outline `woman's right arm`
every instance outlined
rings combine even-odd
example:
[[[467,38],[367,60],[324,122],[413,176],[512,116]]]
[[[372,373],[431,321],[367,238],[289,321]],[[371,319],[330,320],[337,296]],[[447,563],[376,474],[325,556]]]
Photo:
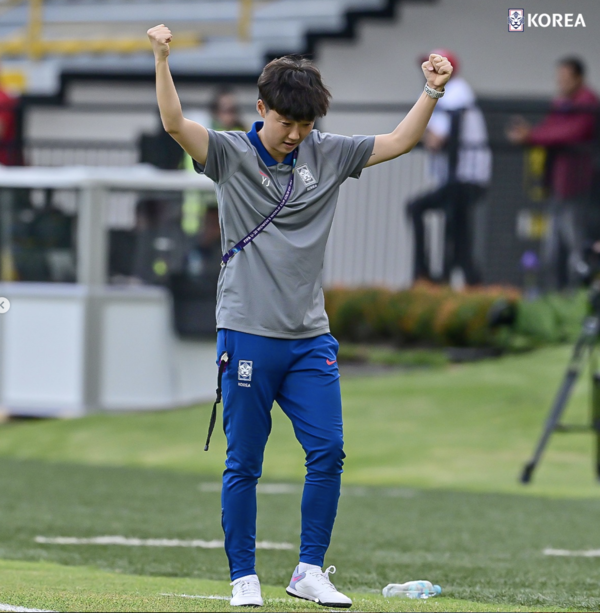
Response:
[[[202,165],[206,163],[209,141],[207,129],[197,123],[184,118],[179,99],[168,65],[169,45],[172,39],[172,33],[163,23],[147,31],[155,55],[157,100],[164,129],[175,139],[190,156]]]

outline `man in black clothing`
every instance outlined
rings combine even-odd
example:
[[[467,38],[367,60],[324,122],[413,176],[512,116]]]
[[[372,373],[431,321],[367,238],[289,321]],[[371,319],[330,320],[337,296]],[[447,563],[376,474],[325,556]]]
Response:
[[[443,279],[448,281],[455,265],[461,268],[467,285],[480,284],[481,278],[473,257],[473,207],[484,195],[491,175],[491,154],[487,144],[487,130],[483,116],[476,104],[475,96],[469,84],[457,74],[459,63],[454,54],[448,50],[440,49],[433,52],[443,54],[454,65],[454,76],[447,84],[445,97],[439,101],[423,137],[423,143],[429,154],[429,172],[435,183],[435,188],[408,203],[407,213],[413,221],[414,237],[414,280],[432,278],[426,255],[424,215],[429,210],[444,211],[446,216],[445,249]]]

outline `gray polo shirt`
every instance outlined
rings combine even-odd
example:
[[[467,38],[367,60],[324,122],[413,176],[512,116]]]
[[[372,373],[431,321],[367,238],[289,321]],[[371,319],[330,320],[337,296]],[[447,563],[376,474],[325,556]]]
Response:
[[[374,136],[359,136],[349,137],[324,133],[313,130],[299,146],[293,191],[289,201],[266,229],[221,269],[217,294],[217,327],[275,338],[294,339],[308,338],[329,332],[329,322],[325,311],[322,284],[322,272],[325,250],[338,198],[340,185],[349,177],[358,178],[373,151]],[[290,177],[292,153],[281,164],[274,160],[264,147],[256,132],[262,128],[262,122],[257,122],[249,133],[209,131],[209,147],[205,168],[195,162],[195,169],[215,181],[220,217],[222,252],[227,252],[265,219],[280,202]]]

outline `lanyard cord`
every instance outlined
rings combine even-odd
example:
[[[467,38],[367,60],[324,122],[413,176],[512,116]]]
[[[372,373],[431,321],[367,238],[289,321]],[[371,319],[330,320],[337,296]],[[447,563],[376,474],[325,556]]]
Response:
[[[288,202],[292,193],[294,182],[294,175],[298,154],[298,148],[293,152],[292,167],[292,172],[282,199],[274,210],[253,230],[230,250],[222,256],[222,261],[221,266],[225,266],[227,262],[254,240],[273,220]],[[222,396],[222,380],[223,374],[228,362],[228,355],[225,351],[221,356],[219,362],[216,398],[212,410],[209,425],[208,433],[204,451],[208,451],[211,437],[216,423],[217,409],[217,405],[221,402]]]
[[[218,376],[216,395],[216,397],[211,414],[207,438],[204,449],[204,451],[208,451],[211,437],[216,423],[217,409],[217,404],[221,402],[222,394],[222,377],[228,362],[228,355],[225,351],[221,356],[219,361]]]
[[[283,196],[280,202],[270,215],[263,220],[258,226],[226,253],[222,257],[222,261],[221,266],[225,266],[234,256],[245,248],[249,244],[268,226],[287,203],[291,196],[293,188],[296,163],[298,155],[298,148],[293,152],[292,168],[292,172]]]

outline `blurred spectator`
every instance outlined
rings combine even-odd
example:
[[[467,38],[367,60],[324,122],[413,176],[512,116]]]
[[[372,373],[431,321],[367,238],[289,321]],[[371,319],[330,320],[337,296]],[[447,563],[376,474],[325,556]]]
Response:
[[[169,280],[169,275],[181,271],[184,263],[187,244],[184,233],[181,228],[181,207],[177,202],[153,198],[141,199],[136,208],[136,229],[135,252],[133,260],[133,276],[146,284],[166,285]]]
[[[211,119],[212,123],[211,128],[217,130],[224,131],[222,130],[248,131],[241,117],[236,97],[232,89],[224,87],[215,92],[214,96],[210,104]]]
[[[491,174],[491,153],[488,147],[487,130],[482,112],[477,106],[473,91],[465,79],[459,76],[459,61],[453,53],[444,49],[438,49],[431,52],[447,57],[455,69],[452,77],[445,87],[445,94],[438,102],[423,138],[423,143],[429,154],[429,171],[434,183],[434,189],[416,198],[408,204],[407,213],[412,219],[414,231],[414,279],[431,279],[431,271],[426,258],[424,216],[427,211],[444,211],[446,218],[446,234],[443,279],[448,281],[454,267],[460,267],[468,284],[476,284],[482,281],[473,258],[473,208],[484,196]],[[420,57],[419,64],[424,60]]]
[[[0,165],[10,166],[23,165],[23,160],[20,135],[19,107],[18,99],[11,95],[6,91],[0,88]],[[17,206],[29,199],[29,190],[21,189],[12,191],[11,204],[4,202],[0,214],[0,280],[5,281],[17,280],[20,276],[15,264],[13,249],[11,245],[12,221],[12,207]]]
[[[206,125],[206,118],[194,117],[188,113],[187,117],[197,121],[206,127],[216,130],[248,131],[241,118],[238,104],[234,91],[225,85],[215,91],[209,106],[210,114],[210,125]],[[216,206],[216,196],[207,200],[206,196],[201,196],[196,190],[191,190],[185,193],[182,207],[183,211],[183,230],[190,236],[196,235],[200,227],[200,221],[207,211],[207,206]],[[180,153],[183,157],[181,166],[186,170],[195,174],[193,162],[190,156],[180,148]]]
[[[590,195],[593,177],[593,143],[595,136],[598,102],[598,97],[585,83],[585,65],[579,58],[567,57],[558,62],[556,76],[558,95],[553,102],[551,112],[539,125],[532,127],[521,117],[514,117],[507,131],[507,136],[511,143],[546,147],[550,153],[548,172],[551,195],[548,205],[549,223],[542,251],[545,289],[557,289],[562,285],[559,276],[559,254],[562,245],[567,250],[569,285],[576,285],[577,269],[582,260],[582,252],[585,242],[599,236],[588,236],[586,230],[598,226],[599,210],[591,206]]]
[[[23,165],[22,153],[20,145],[18,123],[18,112],[19,100],[6,91],[0,88],[0,164],[8,166]]]
[[[240,111],[234,91],[228,87],[222,87],[215,92],[209,105],[210,115],[210,125],[205,127],[220,131],[247,131],[240,115]],[[184,153],[183,163],[183,167],[191,172],[195,172],[191,158],[187,153]],[[199,123],[204,123],[200,120]]]
[[[52,204],[51,199],[51,190],[44,190],[44,200],[34,207],[30,203],[16,201],[12,210],[10,226],[11,249],[15,271],[14,280],[26,281],[59,282],[75,282],[74,219]]]
[[[189,338],[213,337],[216,324],[216,294],[221,265],[221,237],[218,212],[216,204],[207,208],[202,227],[196,243],[188,253],[184,272],[170,276],[170,287],[173,298],[175,328],[182,337]]]
[[[215,311],[217,287],[222,256],[219,219],[216,196],[190,191],[185,193],[183,205],[184,231],[189,235],[197,235],[196,242],[186,255],[185,269],[183,273],[172,275],[170,279],[170,286],[173,297],[175,328],[180,335],[187,338],[208,336],[213,338],[216,325]],[[205,126],[215,130],[242,131],[248,130],[243,123],[235,94],[229,87],[222,87],[215,92],[209,106],[210,114],[210,125]],[[192,158],[184,152],[183,167],[190,172],[195,172]]]
[[[214,285],[214,290],[216,293],[218,276],[219,276],[222,255],[221,248],[221,237],[218,213],[218,209],[215,206],[207,208],[202,229],[199,235],[196,243],[190,250],[187,255],[186,262],[186,271],[190,276],[203,277],[207,283]]]

